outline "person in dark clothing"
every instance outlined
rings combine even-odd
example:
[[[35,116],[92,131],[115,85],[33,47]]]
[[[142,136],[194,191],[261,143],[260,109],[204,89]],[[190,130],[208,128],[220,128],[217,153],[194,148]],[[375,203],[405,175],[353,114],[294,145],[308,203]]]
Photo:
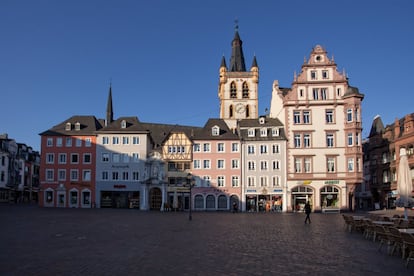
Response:
[[[311,207],[309,201],[307,201],[304,208],[306,216],[305,221],[305,225],[307,222],[311,223],[310,215],[311,211]]]

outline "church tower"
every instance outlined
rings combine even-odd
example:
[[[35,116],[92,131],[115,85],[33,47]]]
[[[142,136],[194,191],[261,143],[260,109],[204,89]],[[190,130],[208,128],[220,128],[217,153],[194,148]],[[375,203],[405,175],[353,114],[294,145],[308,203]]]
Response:
[[[220,118],[225,120],[230,129],[235,129],[237,125],[237,121],[243,119],[258,119],[258,93],[259,71],[255,55],[250,70],[251,71],[246,71],[245,63],[242,46],[242,41],[240,38],[238,30],[238,26],[236,23],[235,34],[232,43],[232,52],[230,60],[230,66],[228,70],[224,56],[222,59],[219,71],[220,76],[219,83],[218,95],[220,102]]]

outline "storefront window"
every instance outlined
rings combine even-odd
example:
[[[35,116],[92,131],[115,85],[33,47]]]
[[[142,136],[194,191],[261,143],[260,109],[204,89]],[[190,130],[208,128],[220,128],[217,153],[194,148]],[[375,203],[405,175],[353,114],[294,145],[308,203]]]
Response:
[[[338,208],[339,206],[339,189],[333,186],[325,186],[319,191],[321,192],[320,196],[321,200],[321,204],[322,208]]]
[[[46,191],[46,202],[49,203],[53,202],[53,191]]]

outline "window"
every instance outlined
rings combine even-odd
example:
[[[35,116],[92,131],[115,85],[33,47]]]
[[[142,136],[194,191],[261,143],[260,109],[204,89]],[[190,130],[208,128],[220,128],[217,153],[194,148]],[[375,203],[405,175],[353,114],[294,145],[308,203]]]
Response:
[[[266,145],[260,145],[260,154],[267,154],[268,152],[268,146]]]
[[[254,171],[255,169],[255,161],[248,161],[248,170],[250,171]]]
[[[112,180],[118,180],[119,178],[119,173],[117,171],[113,171],[115,172],[112,172]]]
[[[272,166],[273,170],[280,170],[280,161],[279,160],[275,160],[271,163],[274,164]]]
[[[348,137],[347,141],[348,139],[348,146],[352,146],[353,144],[353,133],[348,133],[347,137]]]
[[[334,147],[334,134],[330,133],[327,133],[326,136],[326,145],[329,149],[330,148]]]
[[[66,179],[66,170],[64,169],[59,169],[58,172],[58,180],[61,181],[65,181]]]
[[[224,143],[218,143],[217,146],[217,151],[220,152],[224,152],[225,151],[224,147]]]
[[[201,151],[201,147],[199,143],[195,143],[193,146],[194,153],[195,152],[200,152]]]
[[[294,163],[295,161],[295,172],[297,173],[301,173],[302,171],[302,160],[298,158],[295,158]]]
[[[82,147],[82,139],[81,138],[77,138],[75,139],[76,143],[76,147]]]
[[[260,179],[260,183],[261,187],[267,187],[267,177],[265,176],[261,176]]]
[[[206,187],[210,187],[211,184],[211,180],[210,176],[203,176],[203,182]]]
[[[335,158],[333,157],[327,157],[327,170],[330,174],[331,173],[335,172]]]
[[[265,128],[261,128],[260,131],[260,136],[262,137],[266,137],[267,135],[267,129]]]
[[[322,78],[324,79],[328,79],[329,77],[328,71],[327,70],[323,70],[322,73]]]
[[[249,98],[249,90],[248,86],[246,82],[243,83],[242,93],[242,97],[245,98]]]
[[[225,185],[225,180],[224,176],[218,176],[217,179],[217,186],[220,187],[224,187]]]
[[[135,146],[136,145],[140,144],[140,140],[139,137],[135,136],[132,138],[132,142]]]
[[[71,162],[72,164],[76,164],[79,163],[79,155],[77,154],[71,154]]]
[[[114,145],[118,145],[119,143],[119,137],[115,137],[117,136],[113,137],[112,138],[112,144]]]
[[[237,143],[233,143],[231,144],[232,150],[232,152],[239,152],[239,144]]]
[[[353,172],[354,170],[354,159],[352,158],[348,158],[348,162],[347,160],[348,165],[346,166],[348,166],[348,170],[349,172]]]
[[[261,161],[260,164],[260,169],[263,171],[267,171],[268,169],[268,162],[266,161]]]
[[[203,151],[206,152],[210,152],[210,144],[208,143],[204,143],[203,146]]]
[[[76,169],[71,169],[70,174],[70,180],[73,181],[78,181],[79,177],[78,174],[78,170]]]
[[[255,129],[249,129],[248,132],[248,137],[254,137],[255,135]]]
[[[211,165],[210,167],[210,160],[203,160],[203,168],[206,169],[210,169]]]
[[[311,72],[311,80],[317,80],[317,72],[313,70]]]
[[[321,88],[320,90],[321,94],[320,92],[321,98],[321,100],[326,100],[327,98],[327,89],[325,88]]]
[[[311,91],[313,91],[313,98],[314,100],[318,100],[319,96],[318,97],[319,91],[319,89],[317,88],[315,88]]]
[[[46,169],[46,180],[49,181],[54,181],[54,170],[52,169]]]
[[[295,111],[294,110],[293,115],[294,124],[300,124],[301,120],[300,119],[300,111]]]
[[[109,144],[109,137],[105,136],[103,136],[102,139],[102,144],[105,145]]]
[[[86,164],[90,164],[91,162],[91,154],[89,153],[85,153],[83,156],[83,163]]]
[[[220,169],[224,169],[224,164],[225,164],[224,160],[220,160],[222,159],[218,160],[217,161],[217,168]]]
[[[123,136],[122,139],[122,144],[124,145],[128,145],[129,143],[129,137],[125,136]]]
[[[63,138],[62,137],[58,137],[57,139],[56,137],[56,146],[58,147],[62,147],[63,143]]]
[[[272,179],[272,186],[275,187],[279,187],[280,185],[280,176],[273,176]]]
[[[102,174],[102,180],[109,180],[109,175],[108,171],[103,171]]]
[[[196,169],[200,169],[201,168],[200,164],[200,160],[193,160],[193,168]]]
[[[218,126],[214,126],[213,128],[212,126],[212,136],[219,136],[220,132],[220,128]]]
[[[326,122],[327,124],[331,124],[334,123],[333,116],[333,112],[335,111],[331,110],[326,110],[325,113]]]
[[[358,146],[359,144],[359,143],[360,137],[359,139],[360,136],[358,132],[355,134],[355,145]]]
[[[129,173],[127,171],[123,171],[125,172],[122,172],[122,180],[127,181],[129,180]]]
[[[47,142],[45,143],[47,143],[47,147],[52,147],[53,145],[53,138],[47,138]]]
[[[352,122],[352,117],[353,113],[352,115],[352,109],[347,109],[347,122]]]
[[[303,111],[303,123],[306,124],[310,124],[310,111]]]
[[[251,176],[250,175],[247,179],[248,185],[250,187],[254,187],[255,185],[255,178]]]
[[[46,156],[46,163],[49,164],[53,164],[54,162],[54,154],[52,153],[47,153]]]
[[[109,153],[102,153],[102,162],[109,162]]]
[[[239,160],[237,159],[232,159],[231,164],[232,162],[232,169],[238,169],[239,167]]]
[[[132,171],[132,180],[134,181],[138,181],[139,179],[139,172],[138,171],[134,171],[133,173]]]
[[[305,148],[307,148],[311,147],[311,141],[310,141],[311,139],[310,134],[306,133],[303,136],[303,144]]]
[[[122,162],[125,163],[129,163],[129,155],[126,153],[122,153]]]
[[[91,179],[91,171],[89,170],[83,170],[83,181],[90,181]]]
[[[127,127],[127,122],[124,120],[122,120],[121,123],[121,128],[123,128],[123,129]]]
[[[294,134],[294,147],[296,148],[300,148],[301,146],[301,135],[299,134]]]
[[[120,154],[118,153],[113,153],[112,156],[112,162],[117,163],[121,162],[120,161]]]
[[[59,164],[66,164],[67,160],[67,156],[66,153],[60,153],[59,156]]]
[[[90,139],[89,137],[85,139],[85,147],[91,147],[92,142],[91,139],[91,137]]]
[[[232,82],[230,85],[230,97],[233,98],[237,98],[237,91],[235,82]]]
[[[72,138],[70,137],[66,137],[66,143],[65,141],[66,147],[71,147],[72,145]]]
[[[239,187],[239,177],[237,176],[232,176],[232,187]]]
[[[279,129],[277,128],[272,128],[272,136],[274,137],[279,136]]]
[[[310,173],[311,171],[311,158],[304,158],[304,172],[306,173]]]
[[[253,145],[249,145],[247,146],[248,152],[248,154],[255,154],[255,146]]]
[[[280,145],[278,144],[273,144],[272,147],[272,153],[275,154],[280,153]]]

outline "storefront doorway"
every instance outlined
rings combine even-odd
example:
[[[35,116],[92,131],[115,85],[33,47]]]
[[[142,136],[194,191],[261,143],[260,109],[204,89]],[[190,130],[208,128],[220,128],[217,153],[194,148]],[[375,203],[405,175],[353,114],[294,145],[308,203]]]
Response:
[[[304,206],[308,200],[313,210],[313,195],[314,193],[312,188],[305,186],[298,186],[293,188],[291,192],[292,194],[292,210],[295,212],[304,212]]]
[[[149,194],[149,200],[150,210],[161,210],[162,200],[162,194],[160,189],[158,188],[151,188]]]

